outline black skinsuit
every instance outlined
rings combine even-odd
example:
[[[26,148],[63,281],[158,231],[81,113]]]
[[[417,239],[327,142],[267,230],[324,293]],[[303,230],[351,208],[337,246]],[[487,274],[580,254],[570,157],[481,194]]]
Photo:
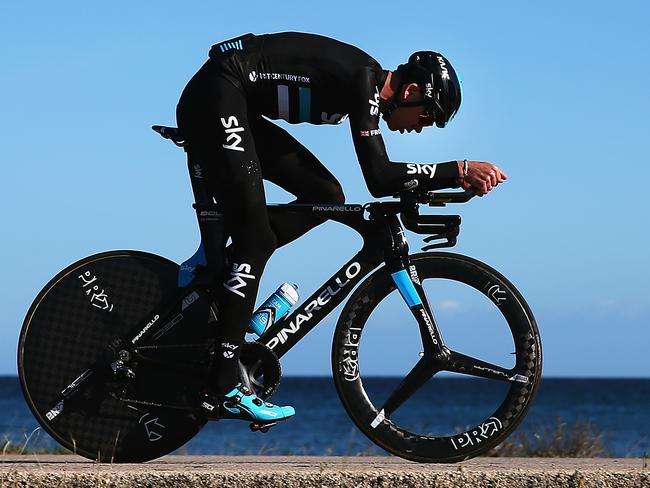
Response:
[[[264,266],[275,249],[295,239],[323,221],[316,218],[295,220],[273,220],[268,216],[262,179],[269,180],[295,195],[298,203],[344,203],[344,194],[336,178],[303,146],[285,131],[266,119],[284,119],[290,123],[339,124],[348,118],[358,159],[371,194],[376,197],[395,194],[415,179],[419,189],[428,190],[454,186],[458,175],[456,162],[437,164],[394,163],[388,159],[379,126],[379,92],[388,74],[373,58],[358,48],[323,36],[291,32],[257,36],[250,33],[211,47],[208,60],[190,81],[183,92],[177,108],[178,125],[189,145],[190,157],[202,161],[213,196],[223,207],[226,227],[232,239],[228,257],[232,267],[225,276],[212,387],[219,393],[225,393],[237,383],[237,364],[238,354],[253,308]]]

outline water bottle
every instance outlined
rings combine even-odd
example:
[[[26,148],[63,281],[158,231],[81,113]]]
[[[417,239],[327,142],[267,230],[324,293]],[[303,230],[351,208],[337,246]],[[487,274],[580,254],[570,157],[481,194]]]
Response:
[[[284,317],[295,303],[297,303],[299,296],[297,290],[297,285],[292,285],[288,283],[283,283],[254,313],[251,319],[249,330],[260,336],[274,323]]]

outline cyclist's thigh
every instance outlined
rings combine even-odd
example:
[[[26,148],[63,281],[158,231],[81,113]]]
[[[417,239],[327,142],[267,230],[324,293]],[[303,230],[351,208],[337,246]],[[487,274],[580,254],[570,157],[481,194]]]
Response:
[[[344,202],[342,187],[333,174],[306,148],[287,132],[273,123],[261,117],[251,117],[251,125],[257,150],[259,154],[264,178],[276,184],[297,197],[298,201],[311,202]]]
[[[212,193],[217,201],[223,206],[227,226],[235,242],[239,237],[260,232],[269,233],[270,229],[260,166],[249,123],[247,101],[244,92],[222,76],[216,68],[206,64],[190,82],[183,93],[177,111],[179,128],[188,142],[192,158],[201,161]]]

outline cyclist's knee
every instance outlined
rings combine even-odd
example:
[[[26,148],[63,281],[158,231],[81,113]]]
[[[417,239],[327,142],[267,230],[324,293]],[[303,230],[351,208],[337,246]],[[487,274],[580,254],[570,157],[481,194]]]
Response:
[[[332,203],[341,204],[345,203],[345,198],[343,190],[341,186],[337,183],[329,183],[324,187],[326,200],[323,200],[327,203]]]
[[[325,182],[318,185],[318,187],[311,190],[308,195],[302,196],[296,201],[299,203],[324,203],[341,204],[345,203],[345,198],[343,190],[341,186],[338,182]]]

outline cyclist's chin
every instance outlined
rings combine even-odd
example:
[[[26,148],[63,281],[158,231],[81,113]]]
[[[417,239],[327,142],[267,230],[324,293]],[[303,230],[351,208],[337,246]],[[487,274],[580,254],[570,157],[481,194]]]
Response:
[[[387,125],[390,131],[403,131],[403,128],[397,126],[389,120],[388,122],[387,120]]]

